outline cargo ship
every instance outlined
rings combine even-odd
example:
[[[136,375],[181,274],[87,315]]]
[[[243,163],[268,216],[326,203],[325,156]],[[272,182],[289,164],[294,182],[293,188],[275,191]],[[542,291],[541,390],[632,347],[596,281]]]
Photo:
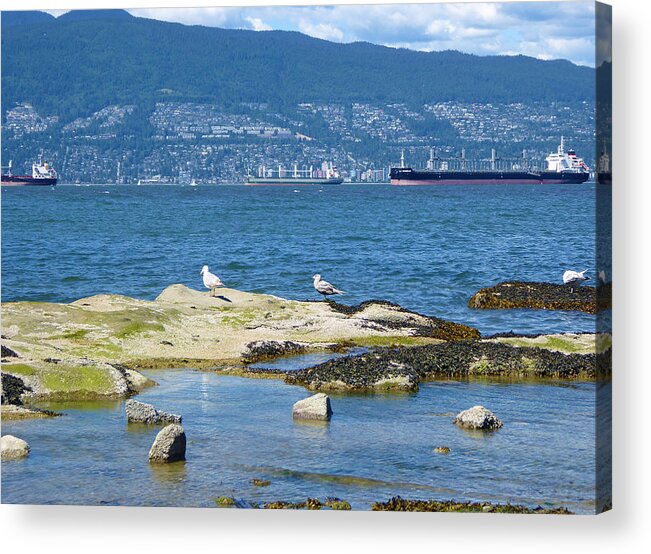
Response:
[[[400,167],[392,167],[390,171],[391,185],[455,185],[476,184],[481,185],[504,184],[579,184],[588,180],[591,171],[582,158],[577,157],[576,152],[571,149],[566,151],[563,136],[556,151],[546,157],[547,169],[540,171],[526,168],[527,163],[513,164],[507,168],[499,169],[495,149],[492,150],[488,169],[468,169],[469,166],[475,166],[479,164],[465,159],[465,152],[460,158],[453,161],[459,165],[458,169],[450,169],[451,161],[444,161],[436,157],[432,150],[426,169],[418,170],[404,166],[404,152],[402,153]]]
[[[331,162],[323,162],[320,168],[308,167],[304,166],[300,170],[295,163],[292,170],[288,170],[279,165],[277,169],[271,169],[264,166],[259,166],[256,175],[251,175],[247,176],[246,184],[252,186],[292,186],[315,185],[335,185],[343,183],[343,178],[341,178],[337,169]]]
[[[47,162],[43,162],[39,159],[37,163],[32,164],[32,175],[14,175],[12,172],[12,160],[7,167],[7,173],[2,173],[1,178],[1,185],[6,186],[53,186],[57,184],[58,180],[57,172]]]

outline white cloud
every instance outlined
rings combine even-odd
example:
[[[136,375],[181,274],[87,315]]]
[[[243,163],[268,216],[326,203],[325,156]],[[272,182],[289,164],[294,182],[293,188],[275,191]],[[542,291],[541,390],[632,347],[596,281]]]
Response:
[[[272,27],[262,21],[262,19],[255,17],[247,17],[243,18],[249,23],[252,30],[259,31],[267,31],[272,30]]]
[[[304,33],[313,37],[338,42],[344,42],[344,32],[337,27],[329,23],[314,23],[304,19],[299,20],[299,30]]]

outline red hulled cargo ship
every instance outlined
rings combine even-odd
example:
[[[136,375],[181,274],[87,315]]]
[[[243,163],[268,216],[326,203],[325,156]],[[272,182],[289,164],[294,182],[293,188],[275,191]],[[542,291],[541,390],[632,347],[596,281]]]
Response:
[[[43,162],[39,159],[37,163],[32,164],[32,175],[14,175],[12,172],[12,161],[9,162],[7,173],[1,174],[1,185],[6,186],[53,186],[57,184],[58,180],[57,172],[47,162]]]

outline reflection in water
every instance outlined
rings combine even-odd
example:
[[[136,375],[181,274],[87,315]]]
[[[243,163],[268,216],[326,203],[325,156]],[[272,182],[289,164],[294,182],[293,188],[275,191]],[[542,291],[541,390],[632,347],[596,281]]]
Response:
[[[575,383],[571,388],[536,382],[515,384],[443,381],[422,384],[419,392],[410,394],[331,395],[333,415],[329,422],[299,422],[292,419],[292,404],[310,394],[303,389],[275,380],[248,379],[200,371],[160,370],[149,375],[161,384],[143,392],[138,398],[168,411],[181,414],[188,439],[186,463],[153,466],[147,455],[160,426],[128,426],[122,402],[88,405],[50,403],[48,408],[66,412],[63,418],[3,422],[3,433],[15,434],[30,443],[30,456],[21,463],[2,463],[2,503],[100,504],[171,506],[214,506],[214,498],[226,494],[249,502],[302,501],[307,497],[338,497],[349,501],[354,509],[368,509],[371,503],[398,495],[408,498],[474,500],[542,505],[549,503],[585,513],[593,508],[595,491],[595,383]],[[452,415],[479,403],[489,408],[505,423],[503,429],[477,435],[452,424]],[[254,487],[252,478],[270,479],[270,487]],[[444,457],[432,451],[442,444],[451,449]]]
[[[152,476],[161,484],[176,484],[180,483],[185,479],[186,473],[186,461],[180,461],[173,463],[150,463],[149,466]]]

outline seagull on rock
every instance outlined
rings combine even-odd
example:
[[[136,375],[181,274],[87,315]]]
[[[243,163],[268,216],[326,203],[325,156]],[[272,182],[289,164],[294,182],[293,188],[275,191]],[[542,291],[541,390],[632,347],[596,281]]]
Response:
[[[563,275],[563,280],[564,284],[569,285],[571,292],[574,292],[574,286],[578,287],[585,281],[589,280],[591,278],[585,275],[587,269],[580,272],[569,270],[565,271]]]
[[[324,299],[326,299],[328,295],[342,294],[346,294],[345,292],[337,289],[330,283],[322,279],[320,274],[315,274],[313,277],[313,281],[314,287],[316,291],[324,296]]]
[[[214,292],[216,288],[223,287],[224,285],[220,279],[215,275],[209,271],[209,267],[206,265],[204,265],[200,273],[203,277],[203,283],[206,288],[210,289],[211,293],[211,296],[214,296]]]

